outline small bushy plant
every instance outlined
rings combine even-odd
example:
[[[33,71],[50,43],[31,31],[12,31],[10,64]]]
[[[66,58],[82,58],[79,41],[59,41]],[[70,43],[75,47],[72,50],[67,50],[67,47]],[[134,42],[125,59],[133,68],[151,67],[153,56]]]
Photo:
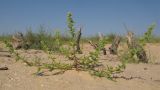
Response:
[[[148,29],[144,34],[139,40],[139,43],[143,46],[145,46],[147,42],[148,43],[152,41],[150,40],[153,40],[153,30],[155,29],[156,25],[154,22],[153,24],[151,24],[148,28]]]
[[[138,39],[138,42],[134,42],[138,44],[135,46],[133,47],[135,48],[128,48],[128,50],[123,53],[120,57],[121,57],[121,61],[123,62],[130,63],[137,63],[142,62],[147,63],[148,62],[147,58],[143,58],[147,60],[142,61],[142,59],[141,61],[139,57],[138,59],[138,55],[142,55],[140,54],[144,53],[144,55],[146,55],[145,52],[144,47],[146,44],[147,43],[151,41],[153,37],[153,31],[156,25],[155,24],[151,24],[153,25],[150,25],[148,29],[140,39]],[[147,56],[143,56],[146,57],[147,57]]]

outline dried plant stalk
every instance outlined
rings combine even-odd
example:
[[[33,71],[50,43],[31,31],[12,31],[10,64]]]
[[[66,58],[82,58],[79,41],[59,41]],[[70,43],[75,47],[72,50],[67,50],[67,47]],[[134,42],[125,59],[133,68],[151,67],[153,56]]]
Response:
[[[8,67],[0,67],[0,70],[8,70]]]
[[[77,34],[76,45],[76,52],[79,52],[77,53],[82,54],[82,52],[80,48],[80,41],[82,32],[81,34],[81,27]]]
[[[24,37],[22,33],[19,32],[17,33],[16,34],[12,36],[12,44],[13,48],[18,49],[23,47],[24,43]]]
[[[89,44],[95,49],[99,48],[98,47],[98,44],[95,44],[91,41],[89,41]],[[104,38],[102,34],[100,32],[99,34],[99,40],[103,40]],[[106,48],[104,47],[100,50],[102,50],[104,55],[106,55]]]
[[[119,36],[115,36],[114,40],[112,44],[109,48],[110,54],[118,55],[117,54],[117,52],[120,41],[121,40]]]

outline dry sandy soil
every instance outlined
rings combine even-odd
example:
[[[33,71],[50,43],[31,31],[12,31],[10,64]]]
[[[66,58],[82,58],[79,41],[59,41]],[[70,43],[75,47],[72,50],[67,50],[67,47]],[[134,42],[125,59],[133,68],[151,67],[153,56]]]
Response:
[[[160,44],[149,44],[146,46],[146,50],[149,55],[150,60],[150,64],[127,64],[127,66],[124,72],[120,74],[121,76],[130,77],[137,77],[130,80],[126,80],[122,78],[117,79],[116,82],[109,80],[105,78],[100,78],[93,76],[91,76],[88,72],[71,70],[65,72],[65,73],[57,75],[53,75],[53,73],[48,73],[44,76],[36,76],[32,74],[35,73],[37,69],[36,67],[30,67],[25,64],[21,62],[15,62],[14,58],[12,57],[8,57],[6,56],[11,55],[7,52],[3,52],[7,50],[5,50],[3,44],[1,44],[0,47],[0,66],[6,66],[10,69],[8,70],[0,70],[0,90],[160,90]],[[43,61],[47,57],[45,53],[41,51],[35,50],[31,50],[23,51],[25,50],[20,50],[19,52],[29,58],[36,57],[41,57]],[[119,63],[119,62],[116,56],[109,55],[109,52],[108,55],[104,56],[105,55],[101,55],[100,62],[104,64],[115,65]],[[91,50],[93,50],[91,46],[90,46],[86,44],[82,46],[85,51],[84,54],[86,54]],[[63,57],[57,55],[56,57],[57,57],[64,60]]]

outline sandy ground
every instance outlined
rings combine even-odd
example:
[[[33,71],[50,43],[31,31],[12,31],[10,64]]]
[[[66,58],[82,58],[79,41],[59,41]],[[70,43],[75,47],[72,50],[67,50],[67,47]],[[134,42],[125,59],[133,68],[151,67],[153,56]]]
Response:
[[[117,79],[116,83],[112,81],[105,78],[100,78],[93,76],[92,76],[87,72],[70,70],[65,72],[64,74],[54,75],[51,73],[45,76],[38,76],[32,75],[37,71],[37,67],[30,67],[25,64],[21,62],[15,62],[14,58],[12,57],[8,57],[10,54],[8,52],[4,52],[5,50],[1,44],[0,47],[0,66],[6,66],[10,69],[8,70],[0,70],[0,90],[160,90],[160,44],[149,44],[145,47],[148,54],[149,54],[150,62],[149,64],[127,64],[127,66],[124,72],[120,74],[121,76],[130,77],[137,77],[130,80],[121,79]],[[47,57],[45,53],[41,51],[33,50],[29,50],[25,51],[23,50],[19,52],[29,58],[34,57],[41,57],[44,61],[46,57]],[[103,56],[105,55],[101,55],[100,62],[104,64],[115,65],[119,63],[118,58],[117,56],[112,56],[108,54],[109,55]],[[93,50],[91,46],[87,45],[83,45],[83,49],[85,50],[84,54],[87,54],[88,52]],[[55,56],[59,58],[62,60],[65,57],[59,56]]]

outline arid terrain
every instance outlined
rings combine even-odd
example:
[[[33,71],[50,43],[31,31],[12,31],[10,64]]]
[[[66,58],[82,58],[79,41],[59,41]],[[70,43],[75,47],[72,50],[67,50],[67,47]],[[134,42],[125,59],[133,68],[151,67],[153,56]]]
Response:
[[[0,49],[0,67],[5,66],[9,68],[8,70],[0,70],[0,90],[160,90],[160,44],[147,44],[146,47],[145,47],[149,57],[149,63],[147,64],[139,63],[141,64],[127,64],[126,68],[119,76],[125,77],[128,78],[132,78],[130,79],[126,79],[120,78],[116,79],[116,82],[109,80],[106,78],[100,78],[95,76],[91,76],[88,72],[81,71],[69,70],[61,74],[56,75],[55,76],[53,72],[46,72],[46,75],[42,76],[37,76],[33,74],[37,71],[37,67],[30,67],[28,66],[24,63],[19,61],[15,62],[14,58],[8,53],[3,44],[1,44]],[[30,59],[32,59],[32,57],[36,57],[36,56],[41,58],[45,61],[47,56],[46,55],[43,51],[37,50],[21,50],[17,51],[19,52],[26,57]],[[100,60],[103,64],[114,65],[112,66],[116,65],[121,62],[117,58],[117,56],[113,56],[108,53],[106,54],[108,55],[101,55]],[[84,44],[83,47],[83,54],[87,54],[90,50],[93,50],[92,46],[88,44]],[[63,61],[63,60],[68,61],[64,59],[64,57],[56,55],[56,57]],[[106,45],[107,48],[110,45]]]

